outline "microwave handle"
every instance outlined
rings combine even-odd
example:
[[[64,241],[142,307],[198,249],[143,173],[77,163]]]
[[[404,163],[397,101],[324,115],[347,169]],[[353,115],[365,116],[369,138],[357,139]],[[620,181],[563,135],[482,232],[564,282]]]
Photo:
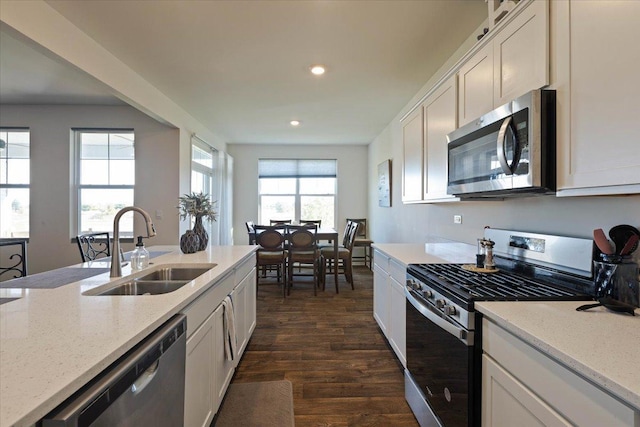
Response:
[[[497,156],[503,171],[507,175],[513,175],[512,166],[509,165],[506,157],[505,148],[505,144],[506,140],[507,132],[511,132],[513,135],[513,131],[510,125],[512,120],[512,116],[508,116],[503,122],[500,128],[497,139]]]

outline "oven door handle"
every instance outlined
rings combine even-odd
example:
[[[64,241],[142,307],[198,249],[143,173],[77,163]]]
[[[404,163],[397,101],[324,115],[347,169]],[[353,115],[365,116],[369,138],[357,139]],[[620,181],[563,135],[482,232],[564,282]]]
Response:
[[[424,316],[433,323],[439,327],[457,338],[461,341],[468,345],[474,345],[469,340],[468,332],[463,328],[459,327],[442,317],[441,313],[428,305],[423,304],[419,301],[405,288],[405,294],[408,301]]]

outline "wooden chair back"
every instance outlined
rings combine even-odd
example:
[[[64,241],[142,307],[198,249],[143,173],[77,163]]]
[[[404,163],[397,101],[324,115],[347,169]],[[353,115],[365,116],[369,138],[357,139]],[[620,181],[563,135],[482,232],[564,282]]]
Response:
[[[316,241],[317,228],[317,224],[306,224],[302,225],[286,225],[286,232],[288,244],[288,248],[290,251],[301,250],[312,250],[317,249],[317,239]]]
[[[284,243],[285,239],[283,233],[280,232],[280,228],[273,226],[269,226],[255,225],[254,227],[256,238],[256,244],[260,246],[259,250],[272,251],[284,251]]]
[[[278,225],[282,225],[291,224],[292,222],[292,220],[291,219],[285,220],[276,220],[272,219],[270,220],[270,224],[271,226]]]
[[[351,218],[347,218],[347,221],[351,221],[360,223],[360,227],[358,233],[356,237],[359,237],[366,238],[367,234],[367,219],[365,218],[355,218],[357,219]]]
[[[249,243],[250,245],[254,245],[256,244],[255,231],[255,225],[253,221],[248,221],[244,223],[247,229],[249,239]]]

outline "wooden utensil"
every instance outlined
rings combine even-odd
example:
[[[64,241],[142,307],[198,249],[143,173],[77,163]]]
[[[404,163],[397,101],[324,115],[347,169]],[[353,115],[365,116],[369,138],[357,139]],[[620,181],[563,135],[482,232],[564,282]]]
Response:
[[[598,248],[603,254],[608,255],[613,255],[615,252],[611,244],[604,233],[603,229],[595,229],[594,232],[594,240]]]

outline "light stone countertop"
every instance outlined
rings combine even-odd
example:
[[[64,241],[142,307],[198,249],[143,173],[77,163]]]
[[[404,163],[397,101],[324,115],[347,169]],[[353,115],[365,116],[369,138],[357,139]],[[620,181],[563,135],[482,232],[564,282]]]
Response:
[[[216,267],[178,290],[164,295],[136,296],[84,296],[82,292],[121,278],[110,278],[108,272],[54,289],[0,289],[0,297],[16,297],[20,299],[0,305],[0,427],[32,425],[62,402],[150,333],[185,307],[256,250],[256,246],[214,246],[204,251],[186,255],[181,253],[177,246],[155,246],[149,249],[172,252],[152,259],[152,265],[175,263],[217,263]],[[94,262],[81,265],[87,268],[109,266],[103,262]],[[125,266],[122,272],[124,277],[131,274],[130,266]]]
[[[393,243],[383,244],[378,243],[371,245],[376,249],[395,259],[405,265],[423,263],[475,263],[476,246],[470,244],[455,242],[434,242],[436,243],[417,244]]]
[[[489,319],[542,352],[621,399],[640,411],[640,309],[636,309],[636,316],[612,312],[602,307],[580,312],[574,310],[586,302],[524,302],[476,302],[475,307]]]

